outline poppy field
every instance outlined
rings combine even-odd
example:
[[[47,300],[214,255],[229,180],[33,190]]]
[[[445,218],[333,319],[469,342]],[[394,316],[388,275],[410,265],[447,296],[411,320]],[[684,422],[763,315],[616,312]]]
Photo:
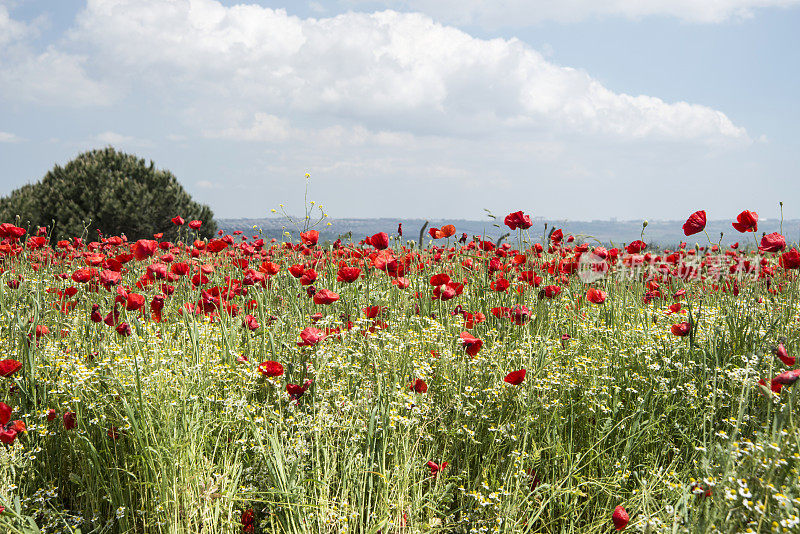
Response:
[[[179,230],[174,243],[159,235],[135,241],[104,235],[55,241],[43,229],[0,224],[0,528],[3,532],[348,533],[417,533],[800,532],[800,440],[796,356],[800,347],[799,252],[781,233],[759,234],[757,214],[744,210],[730,226],[741,242],[727,247],[705,235],[706,212],[692,213],[683,228],[688,241],[669,249],[648,246],[645,223],[640,240],[608,247],[560,229],[537,228],[522,210],[505,216],[506,241],[464,235],[450,224],[408,237],[399,226],[354,242],[324,243],[308,225],[296,240],[282,241],[238,233],[199,240],[200,221],[171,220]]]

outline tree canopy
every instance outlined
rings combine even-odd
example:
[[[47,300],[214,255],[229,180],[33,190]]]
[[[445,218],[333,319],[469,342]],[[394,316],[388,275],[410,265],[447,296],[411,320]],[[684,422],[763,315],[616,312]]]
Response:
[[[44,226],[51,228],[51,235],[58,238],[80,236],[87,228],[89,239],[95,239],[98,230],[104,235],[124,235],[131,239],[147,238],[163,231],[165,238],[175,237],[177,228],[170,219],[179,215],[186,221],[201,220],[203,224],[198,231],[201,237],[209,237],[217,231],[211,208],[193,201],[170,171],[156,169],[154,163],[108,148],[84,152],[64,166],[57,165],[38,182],[21,187],[0,200],[0,222],[14,222],[19,215],[19,225]]]

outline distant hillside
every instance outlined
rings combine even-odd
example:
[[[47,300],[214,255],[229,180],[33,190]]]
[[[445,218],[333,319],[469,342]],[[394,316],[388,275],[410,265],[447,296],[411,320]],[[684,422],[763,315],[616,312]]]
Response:
[[[539,241],[551,227],[562,228],[565,235],[574,234],[577,240],[608,245],[619,245],[639,239],[642,231],[642,221],[623,221],[609,220],[575,221],[535,219],[533,226],[528,232],[532,240]],[[420,230],[426,221],[422,219],[381,219],[326,219],[331,225],[321,224],[314,228],[319,231],[321,241],[333,241],[340,237],[343,241],[358,241],[377,232],[384,232],[396,237],[398,224],[403,223],[403,240],[418,240]],[[283,218],[264,218],[260,219],[218,219],[218,227],[228,234],[239,229],[246,235],[256,235],[260,229],[262,237],[292,240],[298,240],[298,231]],[[704,244],[706,239],[704,234],[697,234],[688,238],[682,234],[682,221],[650,221],[645,231],[644,241],[654,246],[673,247],[682,241]],[[428,228],[452,224],[456,227],[458,236],[465,231],[469,236],[478,235],[495,240],[510,230],[500,220],[487,220],[430,219]],[[741,234],[731,227],[731,221],[708,221],[706,229],[713,242],[718,242],[723,232],[722,244],[739,242],[745,245],[754,245],[753,236],[749,234]],[[789,242],[796,243],[800,238],[800,220],[784,220],[783,233]],[[780,220],[759,221],[758,239],[761,234],[780,231]],[[508,240],[517,238],[514,231]],[[426,228],[425,239],[430,239]],[[288,231],[291,237],[283,235]]]

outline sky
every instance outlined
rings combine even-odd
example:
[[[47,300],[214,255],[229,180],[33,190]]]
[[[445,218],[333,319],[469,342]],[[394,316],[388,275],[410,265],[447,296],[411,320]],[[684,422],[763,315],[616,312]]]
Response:
[[[742,209],[757,211],[763,219],[777,219],[782,200],[786,219],[800,217],[800,0],[443,0],[331,0],[327,1],[181,0],[0,0],[0,195],[39,179],[56,164],[62,165],[84,151],[110,146],[154,162],[158,168],[170,170],[196,200],[210,205],[218,218],[265,217],[281,203],[291,213],[302,213],[308,172],[308,196],[334,218],[484,218],[486,209],[500,216],[516,210],[551,219],[682,219],[703,208],[711,219],[733,219]]]

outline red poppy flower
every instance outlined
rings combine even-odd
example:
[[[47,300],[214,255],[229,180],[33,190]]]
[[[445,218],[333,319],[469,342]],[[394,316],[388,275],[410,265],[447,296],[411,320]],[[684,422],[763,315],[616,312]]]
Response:
[[[597,304],[601,304],[606,300],[607,296],[607,292],[597,289],[593,288],[589,288],[586,295],[587,300],[593,303]]]
[[[373,319],[385,313],[389,309],[385,306],[374,305],[372,306],[366,307],[361,310],[364,312],[367,318]]]
[[[202,221],[198,220],[193,220],[188,223],[188,225],[190,228],[195,230],[199,229],[202,225]]]
[[[337,281],[342,282],[348,283],[352,283],[360,277],[361,273],[361,269],[354,267],[343,267],[338,270],[337,275]]]
[[[445,286],[437,286],[433,289],[431,298],[434,300],[439,300],[446,301],[451,299],[455,296],[455,292],[452,287]]]
[[[0,427],[0,442],[6,444],[10,444],[14,442],[17,435],[17,431],[13,428],[7,429],[4,427]]]
[[[242,324],[251,331],[257,330],[260,326],[256,318],[256,317],[248,313],[243,319]]]
[[[183,225],[185,222],[183,218],[179,216],[175,216],[177,217],[173,217],[171,220],[174,225],[179,226]]]
[[[301,264],[297,264],[290,266],[288,270],[292,276],[296,278],[300,278],[303,274],[305,270],[305,267]]]
[[[318,241],[319,236],[319,232],[315,230],[309,230],[300,234],[301,239],[303,244],[310,247],[316,245]]]
[[[118,324],[115,329],[117,333],[125,337],[129,336],[132,334],[132,330],[129,324],[125,322],[121,322],[123,323]]]
[[[419,377],[409,388],[416,393],[426,393],[428,390],[428,386],[424,380]]]
[[[313,382],[313,379],[305,379],[303,385],[291,384],[287,384],[287,392],[292,399],[297,399],[304,394]]]
[[[272,276],[278,273],[281,269],[280,265],[270,261],[266,261],[261,264],[258,271],[268,276]]]
[[[626,250],[629,254],[637,254],[643,250],[648,246],[642,240],[637,240],[627,245]]]
[[[11,407],[3,402],[0,402],[0,425],[5,426],[10,420],[13,411]]]
[[[781,255],[779,263],[784,269],[800,269],[800,254],[794,247],[791,250]]]
[[[160,294],[154,296],[150,304],[151,318],[156,322],[161,322],[161,314],[165,304],[165,296]]]
[[[142,239],[135,242],[131,247],[131,252],[138,261],[141,261],[152,256],[158,248],[158,243],[153,240],[148,240]]]
[[[677,313],[681,312],[682,304],[679,302],[675,302],[669,306],[667,314]]]
[[[771,381],[771,390],[778,393],[783,386],[790,386],[794,384],[800,377],[800,369],[795,369],[783,372],[774,377]]]
[[[70,430],[75,428],[77,423],[76,422],[76,412],[66,412],[63,416],[63,422],[65,430]]]
[[[316,271],[312,269],[306,269],[300,277],[300,281],[302,285],[309,285],[316,281],[318,276]]]
[[[773,233],[767,234],[762,237],[759,248],[759,251],[764,252],[778,252],[784,250],[786,247],[786,242],[784,236],[774,231]]]
[[[372,246],[378,250],[383,250],[387,248],[389,243],[389,237],[387,233],[383,232],[379,232],[370,237],[366,239],[366,243]]]
[[[167,265],[163,263],[157,262],[158,263],[153,263],[147,266],[146,272],[148,278],[153,279],[163,279],[167,278]]]
[[[557,297],[560,293],[562,288],[556,285],[549,285],[544,287],[544,296],[550,299]]]
[[[551,233],[550,238],[551,242],[557,244],[561,242],[563,238],[563,233],[562,229],[557,229]]]
[[[430,469],[431,475],[435,479],[440,471],[441,471],[449,465],[449,463],[445,461],[440,464],[436,464],[436,463],[432,461],[428,461],[426,465]]]
[[[211,239],[207,245],[207,250],[212,253],[217,253],[225,249],[229,245],[226,241],[222,239]]]
[[[465,328],[469,329],[473,328],[475,323],[479,323],[484,322],[486,318],[484,314],[480,312],[473,314],[466,311],[463,315],[465,322]]]
[[[749,232],[753,232],[757,231],[758,213],[746,210],[737,215],[737,222],[732,223],[732,226],[738,231],[742,233]]]
[[[188,274],[190,267],[187,263],[183,262],[173,264],[170,268],[170,272],[178,276],[184,276]]]
[[[121,280],[121,273],[117,271],[106,269],[99,273],[99,283],[108,289],[112,286],[119,284]]]
[[[465,347],[467,354],[474,357],[481,349],[483,344],[482,340],[475,337],[465,331],[460,334],[461,342],[463,347]]]
[[[433,286],[440,286],[446,284],[451,280],[449,275],[445,273],[441,273],[434,275],[430,278],[429,283]]]
[[[510,313],[511,309],[508,307],[495,307],[490,310],[493,315],[499,319],[510,318]]]
[[[692,214],[683,225],[683,230],[685,235],[688,236],[701,232],[705,229],[706,223],[706,213],[703,209]]]
[[[37,340],[44,336],[49,334],[50,332],[48,327],[44,325],[37,325],[34,330],[34,335]]]
[[[490,288],[497,292],[502,292],[507,290],[510,285],[510,283],[507,279],[503,278],[498,278],[500,279],[495,280],[490,283]]]
[[[542,278],[537,275],[532,271],[523,271],[519,273],[518,277],[520,281],[527,283],[532,286],[537,287],[542,282]]]
[[[279,363],[275,361],[265,361],[260,364],[257,369],[260,374],[269,377],[275,377],[282,376],[284,372],[284,367]]]
[[[616,530],[619,531],[623,530],[627,527],[629,520],[629,516],[625,509],[620,505],[615,508],[612,515],[612,521]]]
[[[87,283],[98,274],[97,269],[93,268],[82,268],[75,271],[71,276],[72,280],[77,283]]]
[[[5,359],[0,361],[0,377],[9,377],[13,375],[17,372],[22,368],[22,363],[16,360],[12,359]]]
[[[399,277],[399,278],[392,280],[392,284],[397,286],[400,289],[407,289],[410,285],[410,280],[407,280],[409,279],[403,277]]]
[[[523,215],[523,211],[519,211],[508,214],[505,218],[504,222],[511,230],[515,230],[518,228],[523,229],[527,229],[532,226],[532,222],[529,215]]]
[[[340,296],[336,293],[332,291],[325,289],[321,289],[314,294],[313,300],[315,304],[322,305],[328,305],[338,300],[339,300]]]
[[[144,305],[145,301],[145,296],[133,293],[128,293],[126,301],[126,311],[134,311],[140,309]]]
[[[9,223],[0,224],[0,238],[7,238],[18,239],[22,237],[26,232],[26,230],[20,227],[17,227]]]
[[[518,385],[522,383],[525,377],[526,373],[526,369],[521,369],[516,371],[510,372],[504,379],[504,381],[510,384],[514,385]]]
[[[323,331],[313,327],[307,327],[301,331],[300,336],[302,341],[298,343],[298,346],[312,346],[323,340],[326,337]]]
[[[793,356],[789,356],[787,351],[783,343],[779,343],[777,347],[772,351],[785,365],[789,366],[793,366],[797,359]]]
[[[115,303],[115,306],[113,310],[107,314],[107,315],[104,319],[104,323],[109,326],[115,326],[118,322],[120,313]]]
[[[448,238],[456,234],[456,230],[455,225],[449,224],[442,227],[437,235],[437,239],[440,238]]]
[[[14,430],[18,433],[23,432],[27,432],[27,430],[25,422],[21,420],[16,420],[8,427]]]
[[[429,229],[429,234],[433,239],[437,239],[446,238],[450,237],[456,233],[456,229],[454,225],[446,225],[441,228],[433,227]]]
[[[691,324],[688,322],[680,322],[682,323],[675,324],[671,326],[671,331],[673,335],[681,337],[687,336],[691,330]]]
[[[526,306],[522,305],[516,305],[509,310],[509,315],[516,325],[520,326],[524,324],[529,320],[531,315],[530,310]]]

